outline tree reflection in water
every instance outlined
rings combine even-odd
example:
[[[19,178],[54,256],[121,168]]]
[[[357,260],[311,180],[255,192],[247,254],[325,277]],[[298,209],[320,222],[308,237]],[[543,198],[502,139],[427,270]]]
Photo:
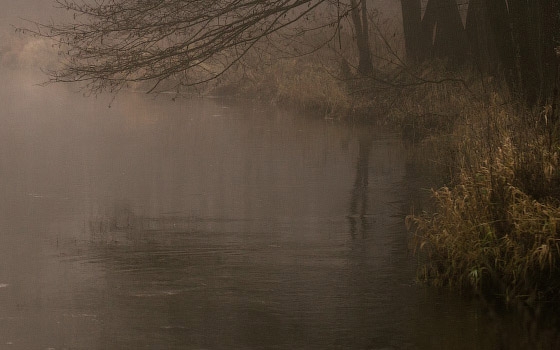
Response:
[[[373,139],[371,134],[369,128],[361,128],[357,136],[359,148],[356,169],[356,174],[354,184],[351,193],[349,213],[348,218],[350,226],[350,232],[353,238],[358,234],[365,236],[370,228],[369,218],[371,217],[368,212],[368,207],[369,161]]]

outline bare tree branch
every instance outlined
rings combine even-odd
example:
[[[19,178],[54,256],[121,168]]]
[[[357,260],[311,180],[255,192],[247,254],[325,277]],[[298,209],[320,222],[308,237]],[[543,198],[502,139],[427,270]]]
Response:
[[[68,23],[33,23],[25,30],[39,36],[52,39],[58,44],[62,67],[48,72],[51,82],[84,82],[88,90],[94,93],[105,91],[117,91],[130,82],[152,82],[151,92],[157,90],[161,82],[174,78],[185,86],[201,84],[220,77],[265,38],[272,42],[276,40],[293,40],[306,33],[330,28],[332,32],[326,40],[333,40],[340,24],[340,18],[348,16],[356,2],[342,4],[335,0],[283,0],[277,1],[242,0],[55,0],[57,7],[72,13],[73,20]],[[330,7],[336,15],[318,20],[317,13]],[[312,52],[325,43],[321,43],[305,51]]]

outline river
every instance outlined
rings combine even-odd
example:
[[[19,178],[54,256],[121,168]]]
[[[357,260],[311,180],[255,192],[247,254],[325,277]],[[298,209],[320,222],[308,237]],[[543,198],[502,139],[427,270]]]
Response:
[[[415,187],[418,177],[410,167],[399,135],[381,127],[354,127],[322,120],[313,120],[263,104],[210,98],[170,99],[123,92],[113,101],[107,96],[85,98],[61,86],[35,87],[33,77],[20,73],[5,73],[1,96],[0,135],[0,349],[493,349],[504,345],[504,337],[523,348],[529,338],[514,327],[496,327],[496,319],[477,302],[415,283],[415,261],[408,248],[404,217],[418,192]]]

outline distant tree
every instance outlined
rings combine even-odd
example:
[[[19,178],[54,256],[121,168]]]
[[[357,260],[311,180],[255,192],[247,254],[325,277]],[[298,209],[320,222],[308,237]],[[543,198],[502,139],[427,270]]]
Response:
[[[373,66],[369,44],[369,27],[368,20],[367,1],[363,0],[359,1],[351,0],[351,15],[353,24],[356,34],[356,43],[358,48],[359,56],[358,72],[366,76],[371,74],[373,70]]]
[[[556,0],[537,0],[533,1],[515,0],[499,0],[486,3],[487,20],[492,30],[492,40],[496,43],[497,53],[501,67],[512,90],[522,95],[530,106],[549,103],[554,99],[558,99],[559,76],[560,62],[557,49],[560,44],[560,3]]]
[[[421,29],[422,17],[421,0],[401,0],[402,15],[403,23],[403,29],[405,42],[406,56],[407,61],[411,64],[420,62],[426,54],[421,41]]]
[[[468,37],[470,56],[474,65],[478,68],[480,72],[487,74],[493,74],[497,71],[499,64],[496,38],[493,32],[493,27],[490,21],[488,5],[486,0],[470,0],[469,3],[466,24],[466,32]],[[506,18],[499,18],[500,22]]]
[[[88,89],[94,92],[107,90],[116,91],[130,82],[151,82],[151,90],[156,90],[161,82],[171,79],[178,82],[176,86],[200,84],[219,77],[264,40],[284,40],[316,30],[329,30],[333,38],[343,17],[351,17],[354,26],[359,57],[359,71],[364,74],[371,73],[371,56],[369,52],[368,29],[366,1],[318,0],[282,0],[278,1],[244,0],[55,0],[57,6],[69,12],[73,20],[66,23],[34,23],[34,27],[26,29],[37,35],[54,39],[58,43],[62,64],[62,68],[49,72],[53,82],[85,82]],[[326,8],[336,9],[334,18],[323,18],[319,21],[309,19]]]
[[[520,0],[468,0],[468,10],[464,27],[457,5],[457,0],[428,0],[423,14],[421,8],[422,0],[401,0],[403,25],[408,63],[416,63],[432,57],[444,58],[456,63],[469,62],[486,74],[502,74],[513,92],[517,93],[530,106],[551,104],[557,106],[560,102],[560,2],[556,0],[536,0],[532,1]]]
[[[402,13],[406,52],[408,62],[413,63],[421,62],[430,58],[443,58],[455,63],[464,63],[467,51],[467,38],[457,4],[457,0],[428,0],[425,5],[424,13],[422,14],[422,0],[401,0]]]

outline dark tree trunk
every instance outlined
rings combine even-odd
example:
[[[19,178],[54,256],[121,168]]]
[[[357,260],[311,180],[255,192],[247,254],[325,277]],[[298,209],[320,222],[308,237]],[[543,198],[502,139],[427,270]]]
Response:
[[[367,5],[365,0],[360,1],[359,5],[356,0],[352,0],[351,3],[352,8],[351,15],[356,34],[356,42],[359,53],[358,73],[366,76],[371,75],[373,71],[373,67],[369,42],[369,29],[367,13]]]
[[[557,53],[557,48],[560,48],[560,5],[558,0],[540,0],[542,21],[539,30],[538,37],[545,39],[538,41],[539,45],[538,49],[541,54],[541,59],[542,65],[540,69],[542,73],[542,77],[541,90],[539,96],[539,103],[554,103],[553,99],[558,98],[558,91],[560,60],[560,52]]]
[[[406,56],[408,63],[418,63],[424,58],[421,40],[421,0],[401,0],[402,15],[404,35],[405,39]]]
[[[470,0],[468,10],[466,25],[466,30],[470,51],[470,56],[473,64],[484,74],[493,74],[497,71],[499,62],[495,39],[490,25],[487,4],[487,0]]]
[[[555,52],[560,29],[559,6],[556,0],[537,0],[528,2],[524,0],[509,0],[506,5],[505,0],[488,2],[489,20],[492,25],[497,44],[498,54],[508,82],[512,89],[522,95],[530,106],[549,103],[554,96],[558,83],[558,58]]]
[[[422,44],[427,48],[431,48],[431,56],[448,59],[454,63],[464,63],[467,51],[467,42],[465,32],[459,12],[456,0],[429,0],[426,9],[422,23]]]
[[[506,2],[502,0],[486,2],[488,19],[489,24],[493,35],[498,58],[506,80],[509,86],[513,87],[517,86],[518,77],[516,73],[515,64],[516,57],[517,55],[514,49],[514,45],[510,21]]]
[[[457,4],[455,0],[439,0],[438,13],[438,18],[434,43],[434,52],[436,57],[447,58],[456,63],[463,63],[465,60],[467,51],[466,40],[466,36],[465,32]]]
[[[433,57],[433,46],[435,35],[435,30],[437,22],[437,1],[429,0],[426,6],[423,17],[421,23],[420,41],[420,45],[422,48],[422,59],[425,59]]]

